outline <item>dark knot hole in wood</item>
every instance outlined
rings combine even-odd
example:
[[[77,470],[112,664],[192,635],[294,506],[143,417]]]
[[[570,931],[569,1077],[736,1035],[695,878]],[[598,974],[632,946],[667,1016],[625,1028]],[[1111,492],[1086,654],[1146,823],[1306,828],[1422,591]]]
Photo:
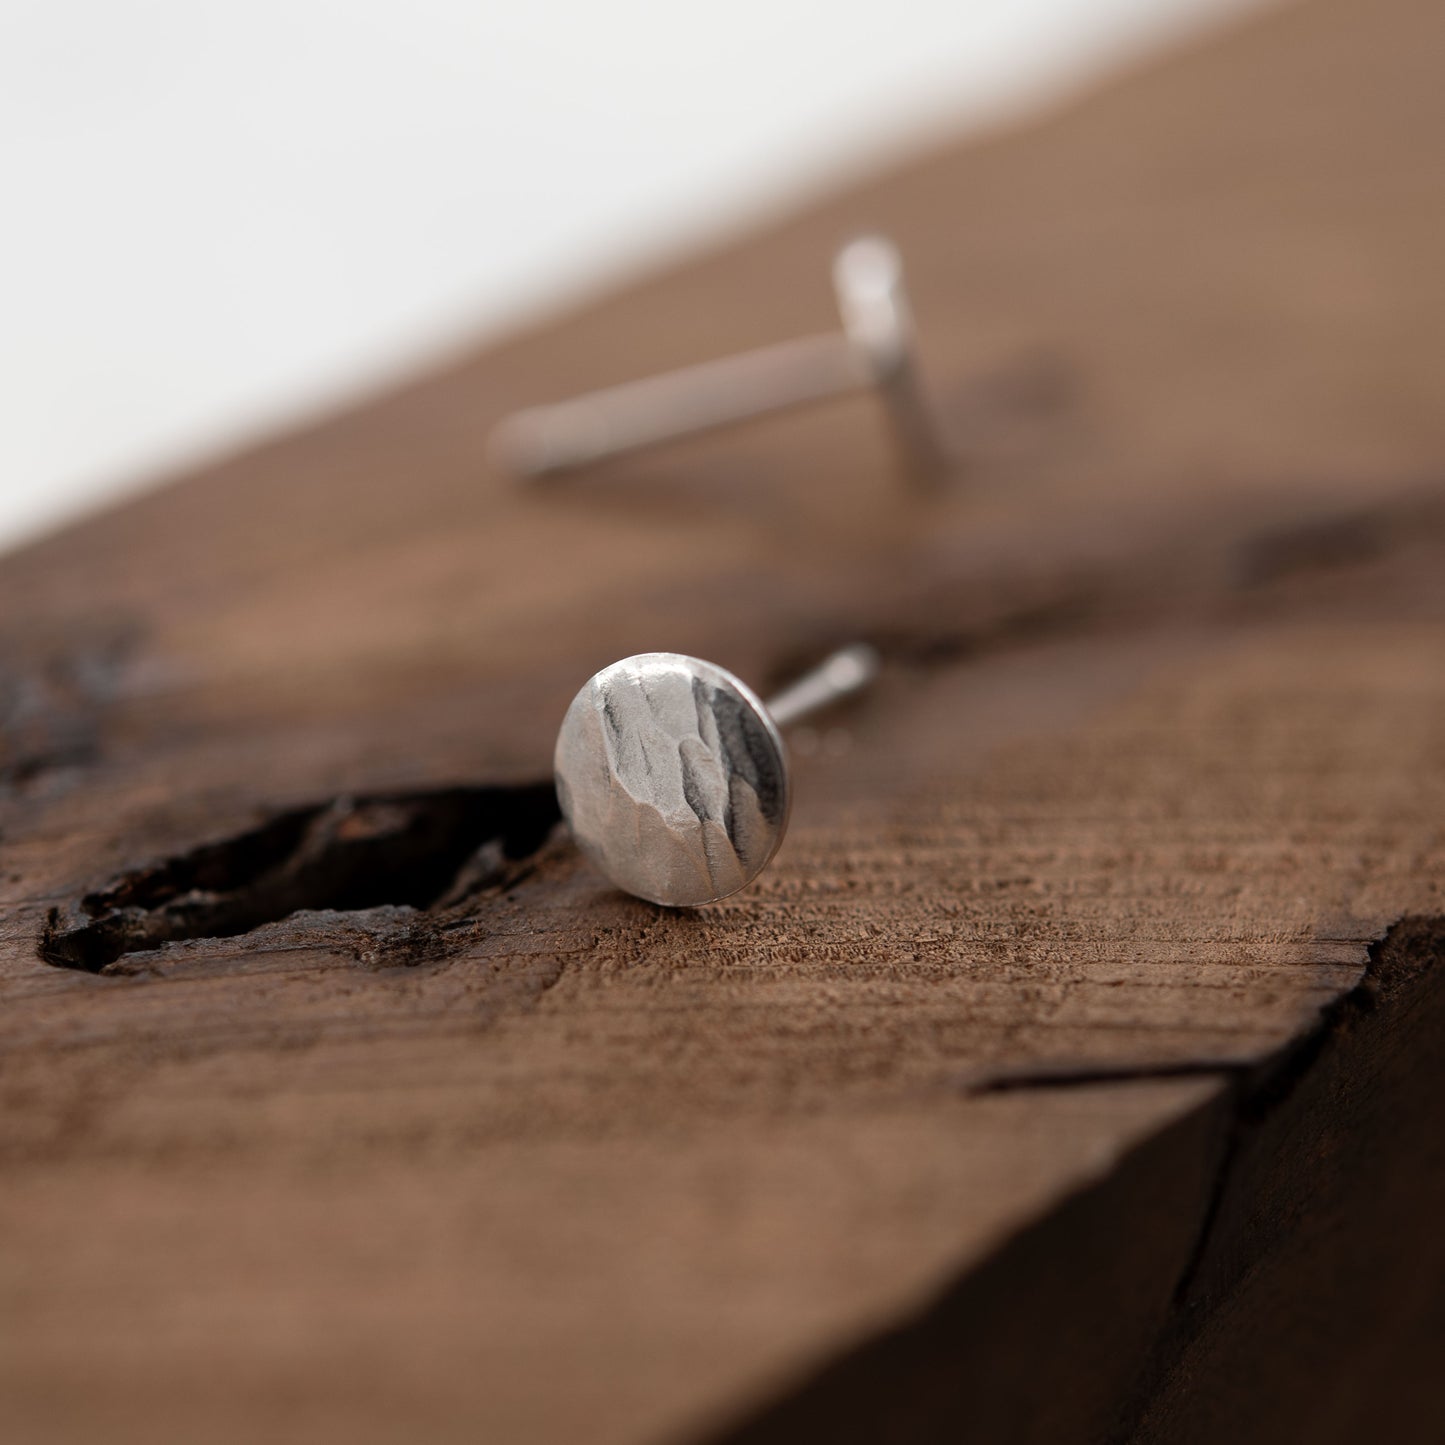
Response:
[[[281,813],[247,831],[129,871],[71,905],[53,908],[38,948],[42,958],[59,966],[99,973],[126,955],[153,950],[173,941],[236,936],[307,911],[356,912],[386,907],[437,912],[457,908],[477,892],[506,882],[545,842],[561,818],[552,783],[513,786],[468,787],[337,799]]]

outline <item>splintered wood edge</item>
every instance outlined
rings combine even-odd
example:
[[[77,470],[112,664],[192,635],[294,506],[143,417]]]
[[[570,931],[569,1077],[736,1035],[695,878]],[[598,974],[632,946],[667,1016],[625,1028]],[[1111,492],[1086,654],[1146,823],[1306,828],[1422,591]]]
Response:
[[[1270,1445],[1297,1432],[1339,1430],[1341,1402],[1320,1386],[1320,1360],[1348,1361],[1359,1349],[1359,1322],[1397,1314],[1418,1269],[1437,1280],[1445,1273],[1437,1210],[1445,1191],[1445,1159],[1426,1100],[1445,1090],[1445,916],[1398,920],[1370,949],[1364,977],[1323,1011],[1316,1026],[1255,1066],[1010,1077],[1008,1089],[1110,1088],[1215,1073],[1220,1087],[1127,1153],[1106,1173],[1009,1238],[911,1316],[849,1350],[708,1440],[714,1445],[782,1445],[804,1439],[843,1441],[962,1439],[1101,1440],[1146,1445],[1221,1440]],[[1367,1394],[1386,1391],[1402,1438],[1432,1438],[1440,1415],[1431,1376],[1408,1362],[1396,1372],[1385,1362]],[[1424,1351],[1435,1338],[1426,1319],[1414,1319]],[[1263,1395],[1253,1378],[1262,1361],[1269,1388]],[[1374,1427],[1369,1414],[1352,1422],[1364,1437]]]

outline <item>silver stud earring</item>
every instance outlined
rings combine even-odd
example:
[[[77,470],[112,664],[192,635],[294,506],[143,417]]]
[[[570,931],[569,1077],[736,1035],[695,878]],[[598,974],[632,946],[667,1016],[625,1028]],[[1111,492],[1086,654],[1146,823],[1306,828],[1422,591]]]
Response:
[[[790,810],[789,764],[779,729],[863,686],[876,676],[880,660],[872,648],[862,644],[841,650],[766,705],[734,675],[710,663],[676,653],[647,653],[623,659],[595,674],[576,695],[562,722],[554,757],[557,792],[563,814],[581,851],[615,886],[662,905],[686,907],[717,901],[748,885],[774,856],[785,834]]]
[[[842,321],[842,331],[806,337],[597,391],[563,402],[521,410],[500,423],[492,439],[493,452],[509,470],[524,478],[539,479],[707,430],[864,389],[875,390],[883,402],[910,480],[922,484],[936,480],[948,465],[948,455],[926,397],[916,353],[913,321],[904,286],[901,257],[890,241],[869,236],[848,244],[834,257],[833,280]]]

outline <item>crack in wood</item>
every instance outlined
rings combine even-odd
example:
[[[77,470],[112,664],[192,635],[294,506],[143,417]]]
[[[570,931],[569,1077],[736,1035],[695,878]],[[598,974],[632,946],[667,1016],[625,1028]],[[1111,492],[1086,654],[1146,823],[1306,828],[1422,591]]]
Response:
[[[1331,1072],[1326,1060],[1372,1017],[1400,1010],[1409,1018],[1423,1010],[1425,976],[1445,963],[1445,916],[1411,914],[1396,920],[1369,945],[1367,963],[1358,984],[1325,1007],[1316,1026],[1268,1060],[1248,1084],[1241,1079],[1229,1093],[1227,1129],[1195,1244],[1181,1272],[1172,1296],[1172,1317],[1142,1371],[1132,1404],[1109,1443],[1123,1445],[1151,1436],[1145,1425],[1167,1383],[1179,1389],[1178,1373],[1192,1343],[1219,1302],[1250,1277],[1254,1252],[1239,1236],[1239,1201],[1259,1201],[1261,1154],[1288,1177],[1290,1165],[1272,1163],[1277,1141],[1271,1130],[1297,1095]],[[1330,1148],[1315,1140],[1305,1150],[1316,1161],[1329,1158]],[[1365,1094],[1380,1088],[1377,1080],[1362,1085]],[[1289,1184],[1293,1193],[1303,1187],[1297,1179]],[[1319,1105],[1300,1105],[1307,1115]]]
[[[1389,557],[1423,536],[1438,535],[1445,526],[1445,504],[1441,503],[1439,482],[1427,482],[1422,492],[1407,491],[1404,495],[1365,506],[1357,506],[1339,514],[1303,518],[1291,524],[1262,531],[1242,540],[1234,550],[1229,581],[1236,590],[1251,590],[1290,580],[1303,573],[1330,573]]]
[[[467,787],[343,798],[278,814],[253,828],[126,873],[75,902],[52,910],[39,943],[39,956],[54,965],[91,972],[128,971],[120,960],[183,940],[232,937],[299,915],[316,914],[317,947],[348,918],[379,910],[400,911],[401,932],[413,952],[426,941],[418,937],[419,918],[432,916],[433,926],[421,931],[442,940],[445,916],[488,888],[514,883],[560,819],[551,782],[517,786]]]
[[[971,1095],[985,1095],[1037,1089],[1051,1089],[1199,1077],[1244,1075],[1256,1066],[1251,1063],[1223,1057],[1197,1059],[1149,1061],[1126,1065],[1067,1064],[983,1073],[969,1077],[963,1084],[964,1092]]]

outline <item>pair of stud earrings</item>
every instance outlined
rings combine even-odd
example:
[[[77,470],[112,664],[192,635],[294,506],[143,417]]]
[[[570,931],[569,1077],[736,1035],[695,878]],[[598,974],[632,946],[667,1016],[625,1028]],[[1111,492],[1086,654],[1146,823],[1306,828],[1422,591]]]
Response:
[[[564,717],[553,758],[560,808],[581,851],[616,887],[658,904],[685,908],[722,900],[748,885],[770,862],[785,836],[791,799],[787,753],[779,730],[869,684],[880,668],[877,652],[862,643],[842,650],[765,705],[741,680],[714,664],[675,653],[648,653],[626,658],[598,672],[579,691]],[[833,276],[842,330],[792,341],[516,413],[498,426],[492,449],[507,468],[525,479],[540,479],[724,425],[864,389],[874,389],[884,404],[909,480],[923,487],[945,473],[950,461],[923,388],[899,254],[891,242],[874,236],[849,243],[834,257]]]

